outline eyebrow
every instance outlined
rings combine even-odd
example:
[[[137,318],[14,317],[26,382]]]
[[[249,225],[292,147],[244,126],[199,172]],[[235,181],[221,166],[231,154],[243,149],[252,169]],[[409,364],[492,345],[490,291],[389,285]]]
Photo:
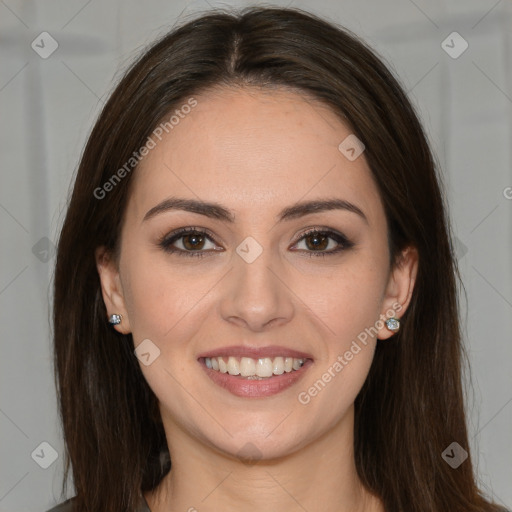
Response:
[[[143,222],[148,220],[162,213],[174,210],[179,210],[186,211],[203,215],[207,217],[231,223],[235,223],[235,216],[230,210],[215,202],[206,202],[198,200],[172,197],[166,199],[148,211],[143,218]],[[285,208],[277,215],[278,222],[283,221],[291,220],[315,213],[332,210],[343,210],[351,212],[358,215],[368,224],[368,220],[362,210],[354,204],[342,199],[336,198],[326,198],[328,199],[304,201]]]

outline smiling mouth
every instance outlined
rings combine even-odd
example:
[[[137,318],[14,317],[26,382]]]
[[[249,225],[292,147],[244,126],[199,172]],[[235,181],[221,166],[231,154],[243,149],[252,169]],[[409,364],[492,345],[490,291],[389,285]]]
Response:
[[[204,357],[199,360],[209,369],[221,373],[247,380],[262,380],[267,379],[287,373],[292,373],[300,369],[309,360],[306,358],[298,358],[279,356],[272,358],[266,357],[257,359],[248,357],[221,356],[217,357]]]
[[[252,399],[263,399],[279,394],[300,381],[313,364],[313,359],[301,354],[294,354],[302,356],[298,358],[282,356],[253,358],[244,356],[242,351],[239,357],[232,355],[222,355],[218,353],[209,357],[205,355],[199,357],[198,362],[212,382],[238,397]],[[280,352],[274,351],[273,355]]]

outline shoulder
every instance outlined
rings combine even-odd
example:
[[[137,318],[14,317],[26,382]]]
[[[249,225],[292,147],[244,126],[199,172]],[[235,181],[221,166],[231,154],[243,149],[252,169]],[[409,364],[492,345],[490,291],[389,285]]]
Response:
[[[53,508],[52,508],[45,512],[73,512],[74,508],[74,498],[69,499]]]

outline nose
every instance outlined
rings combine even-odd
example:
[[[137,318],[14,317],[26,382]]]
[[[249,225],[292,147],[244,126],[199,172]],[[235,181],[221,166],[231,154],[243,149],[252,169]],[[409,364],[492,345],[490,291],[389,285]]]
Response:
[[[224,320],[256,332],[263,331],[270,326],[277,326],[286,324],[293,318],[294,312],[293,293],[285,281],[283,271],[271,257],[270,249],[265,249],[253,262],[249,263],[235,253],[233,264],[234,268],[230,271],[222,285],[222,292],[220,304],[220,312]]]

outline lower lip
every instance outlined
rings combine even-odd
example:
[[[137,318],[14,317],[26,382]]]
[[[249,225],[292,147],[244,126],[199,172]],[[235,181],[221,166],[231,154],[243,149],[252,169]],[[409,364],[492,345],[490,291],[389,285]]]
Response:
[[[222,373],[218,371],[207,368],[203,360],[199,361],[203,369],[213,382],[235,395],[240,397],[255,398],[269,397],[277,394],[290,387],[301,379],[313,362],[311,359],[306,360],[301,368],[290,372],[259,380],[246,379],[239,376],[233,376],[227,373]]]

